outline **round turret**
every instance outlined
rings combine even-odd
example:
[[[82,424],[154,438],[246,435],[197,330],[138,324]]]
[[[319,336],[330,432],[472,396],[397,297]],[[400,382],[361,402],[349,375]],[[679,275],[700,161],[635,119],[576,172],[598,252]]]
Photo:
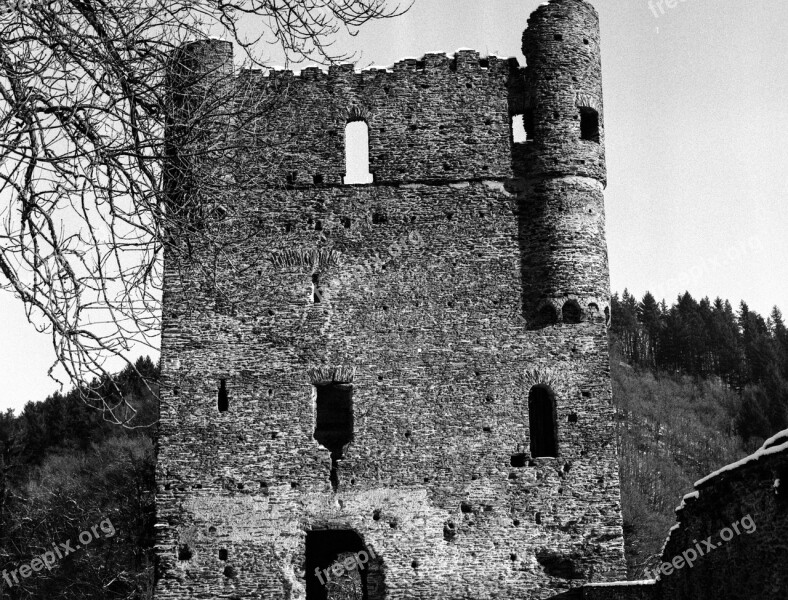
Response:
[[[168,199],[174,215],[179,214],[193,225],[205,218],[202,197],[215,197],[210,188],[222,177],[221,164],[229,144],[228,139],[231,135],[232,111],[228,109],[234,96],[233,77],[233,47],[230,42],[211,39],[191,42],[177,49],[171,58],[167,80],[169,99],[165,140],[167,156],[165,179]]]
[[[526,78],[530,94],[526,101],[534,127],[531,158],[526,167],[526,176],[546,175],[550,176],[575,175],[592,177],[606,184],[604,152],[604,126],[602,110],[602,91],[599,19],[595,8],[583,0],[553,0],[538,8],[529,18],[528,27],[523,36],[523,52],[527,60]]]
[[[586,321],[606,322],[609,318],[609,281],[603,192],[606,182],[598,15],[593,7],[583,0],[552,0],[535,11],[523,36],[523,52],[527,57],[525,115],[533,128],[533,138],[528,143],[518,174],[525,180],[527,190],[523,198],[522,237],[525,311],[531,328],[539,328],[557,323],[576,324]]]
[[[187,43],[177,49],[172,55],[168,77],[168,84],[175,111],[185,110],[190,112],[209,108],[204,105],[206,99],[217,92],[223,81],[227,81],[233,76],[233,47],[230,42],[213,39],[206,39]]]

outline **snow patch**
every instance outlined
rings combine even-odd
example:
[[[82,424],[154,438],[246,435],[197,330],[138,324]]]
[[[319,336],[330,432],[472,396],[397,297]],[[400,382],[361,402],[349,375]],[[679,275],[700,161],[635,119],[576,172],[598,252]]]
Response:
[[[762,448],[767,449],[775,445],[778,441],[781,443],[788,441],[788,430],[784,430],[776,434],[764,442]]]
[[[694,485],[697,488],[724,473],[732,471],[751,463],[753,463],[764,457],[774,455],[788,451],[788,439],[780,445],[768,447],[769,441],[760,449],[753,454],[739,461],[732,463],[697,481]],[[784,432],[777,435],[783,435],[788,432]]]
[[[680,505],[676,507],[675,512],[679,512],[685,508],[688,502],[699,499],[699,491],[694,491],[684,496]]]

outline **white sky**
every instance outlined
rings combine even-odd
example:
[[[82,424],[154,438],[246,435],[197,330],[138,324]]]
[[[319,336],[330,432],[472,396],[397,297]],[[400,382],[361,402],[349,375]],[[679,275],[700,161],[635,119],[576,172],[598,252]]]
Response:
[[[788,311],[788,191],[786,187],[788,124],[788,71],[785,67],[785,33],[788,29],[788,3],[783,1],[733,2],[686,0],[660,14],[657,0],[653,2],[657,18],[646,0],[594,0],[601,17],[609,185],[606,194],[608,239],[613,291],[627,287],[639,296],[648,289],[670,301],[686,289],[696,297],[719,295],[736,303],[745,298],[753,309],[767,314],[775,303]],[[524,64],[519,43],[529,15],[541,0],[416,0],[413,10],[399,19],[369,24],[355,38],[339,39],[337,49],[362,51],[359,67],[390,64],[401,58],[466,47],[503,56],[516,56]],[[0,294],[0,376],[3,382],[0,408],[19,408],[28,400],[41,400],[58,387],[45,374],[54,357],[49,337],[38,334],[24,322],[23,311],[9,295]],[[283,63],[272,49],[272,63]]]

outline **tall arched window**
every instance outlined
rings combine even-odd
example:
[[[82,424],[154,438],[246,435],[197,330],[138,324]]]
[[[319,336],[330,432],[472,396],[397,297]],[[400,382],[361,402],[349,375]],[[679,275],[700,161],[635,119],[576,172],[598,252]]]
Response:
[[[344,178],[344,184],[368,184],[373,182],[373,176],[369,171],[369,128],[365,120],[352,120],[347,123],[345,133],[346,169],[346,174]]]
[[[536,385],[530,390],[528,402],[529,414],[529,425],[531,440],[531,454],[533,458],[546,457],[558,457],[556,404],[554,392],[547,385]]]

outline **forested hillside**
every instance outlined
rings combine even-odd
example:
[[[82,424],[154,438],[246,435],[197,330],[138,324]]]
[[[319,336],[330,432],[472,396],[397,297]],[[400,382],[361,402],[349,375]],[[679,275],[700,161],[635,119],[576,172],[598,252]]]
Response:
[[[98,382],[90,392],[75,390],[66,395],[56,394],[39,403],[28,403],[18,417],[9,412],[0,415],[0,596],[3,600],[32,599],[148,599],[153,576],[152,559],[154,507],[153,498],[154,457],[151,428],[129,429],[106,423],[101,412],[88,407],[84,401],[97,394],[116,401],[118,390],[138,412],[135,423],[154,423],[158,414],[154,393],[145,382],[158,379],[158,368],[148,359],[139,359],[135,369],[127,368],[111,381]],[[80,543],[79,534],[92,531],[90,543]],[[21,570],[23,564],[31,567],[26,578]]]
[[[617,407],[623,508],[630,579],[642,578],[644,568],[653,565],[675,517],[674,509],[698,478],[756,449],[764,439],[788,425],[788,337],[781,313],[775,308],[766,320],[742,303],[736,312],[727,301],[702,299],[699,303],[686,293],[670,307],[647,294],[640,302],[625,291],[612,305],[611,352],[614,401]],[[65,599],[149,599],[153,578],[154,465],[153,428],[128,429],[109,424],[83,401],[85,395],[102,395],[112,403],[122,395],[138,411],[137,424],[153,423],[157,414],[156,397],[145,381],[157,381],[158,369],[148,358],[139,360],[135,369],[126,369],[111,381],[101,382],[94,390],[54,395],[39,403],[29,403],[20,414],[0,413],[0,571],[11,572],[52,550],[53,544],[78,543],[79,534],[92,528],[98,533],[89,544],[22,578],[10,588],[0,575],[0,598],[12,600],[50,598]]]
[[[781,311],[776,307],[766,319],[742,302],[735,313],[729,301],[703,299],[698,302],[687,292],[670,307],[659,302],[648,292],[639,302],[625,290],[622,296],[613,297],[611,339],[623,361],[632,366],[657,372],[684,374],[713,381],[740,394],[742,400],[735,415],[734,431],[746,441],[748,449],[754,450],[774,432],[788,428],[788,333]]]
[[[642,577],[644,567],[654,566],[669,528],[675,523],[674,509],[697,479],[756,450],[771,435],[788,427],[788,337],[782,315],[776,307],[766,320],[742,302],[736,312],[728,301],[694,300],[688,292],[669,307],[647,293],[640,302],[626,291],[621,296],[615,295],[612,302],[611,355],[614,401],[618,409],[622,495],[629,575],[633,580]]]

